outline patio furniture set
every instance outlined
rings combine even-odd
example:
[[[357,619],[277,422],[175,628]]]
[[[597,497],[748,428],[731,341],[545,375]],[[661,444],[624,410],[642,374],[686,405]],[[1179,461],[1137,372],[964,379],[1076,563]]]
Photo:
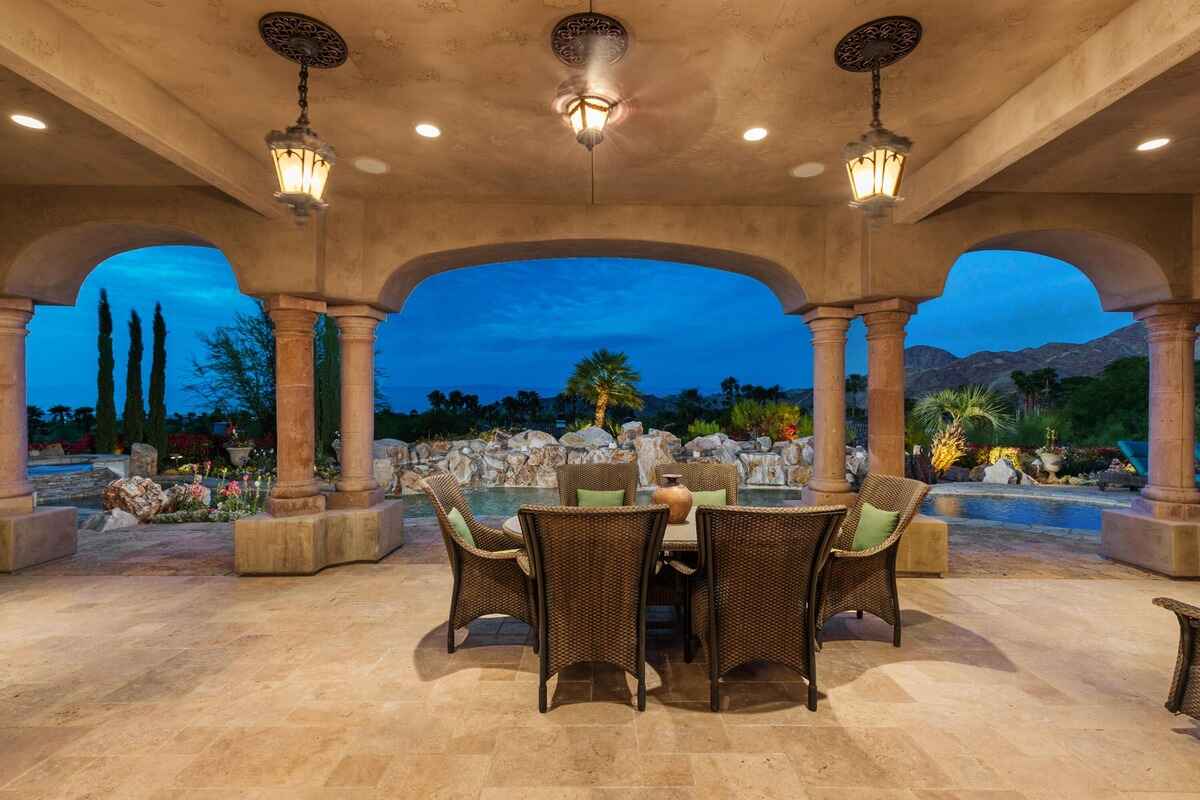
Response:
[[[447,634],[447,652],[455,652],[455,631],[484,615],[502,614],[527,622],[535,631],[533,647],[539,658],[539,711],[547,711],[547,680],[572,664],[605,661],[636,677],[638,710],[645,709],[647,608],[669,606],[683,635],[685,661],[701,653],[709,666],[710,708],[719,711],[721,677],[751,662],[781,663],[800,673],[808,683],[807,707],[817,709],[816,657],[827,621],[841,612],[871,613],[893,626],[893,645],[900,647],[901,625],[895,560],[900,540],[929,487],[912,479],[871,474],[852,506],[757,508],[738,506],[737,474],[734,465],[681,463],[658,466],[656,478],[675,473],[698,500],[683,522],[670,524],[667,505],[636,506],[637,468],[634,464],[567,465],[558,468],[559,506],[524,506],[498,530],[476,520],[455,477],[437,472],[421,481],[440,523],[453,575]]]

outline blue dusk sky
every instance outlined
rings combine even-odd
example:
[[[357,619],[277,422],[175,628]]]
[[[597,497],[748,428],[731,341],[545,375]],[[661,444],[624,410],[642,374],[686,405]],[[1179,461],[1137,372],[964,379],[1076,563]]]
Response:
[[[712,393],[729,374],[744,382],[793,388],[811,386],[811,345],[801,318],[783,314],[772,292],[757,281],[737,274],[680,264],[638,260],[581,258],[494,264],[442,274],[419,285],[403,309],[380,326],[378,351],[382,390],[394,409],[424,408],[424,395],[432,388],[472,390],[486,403],[522,387],[550,395],[560,391],[576,360],[599,347],[625,351],[642,374],[642,390],[662,395],[693,386]],[[228,263],[216,249],[174,246],[137,250],[114,256],[98,266],[84,282],[75,307],[38,307],[28,340],[29,402],[40,407],[95,405],[97,307],[100,289],[108,289],[115,324],[117,404],[122,407],[128,313],[135,307],[143,319],[148,374],[151,319],[155,302],[162,303],[168,326],[168,411],[202,410],[198,400],[187,392],[193,357],[200,354],[198,335],[230,321],[236,311],[256,313],[256,302],[240,294]],[[908,344],[931,344],[962,356],[980,350],[1013,350],[1054,341],[1085,342],[1131,322],[1131,314],[1102,312],[1093,286],[1078,270],[1062,262],[1026,253],[991,251],[963,255],[951,271],[943,297],[924,303],[909,325]],[[866,371],[865,330],[858,320],[850,327],[847,368],[854,373]]]

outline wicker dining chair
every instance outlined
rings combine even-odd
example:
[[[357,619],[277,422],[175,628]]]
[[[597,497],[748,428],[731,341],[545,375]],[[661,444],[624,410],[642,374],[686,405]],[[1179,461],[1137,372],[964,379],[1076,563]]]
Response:
[[[666,505],[638,507],[586,508],[526,506],[518,511],[536,589],[539,643],[539,712],[547,711],[547,680],[572,664],[588,662],[610,663],[634,675],[638,682],[637,708],[645,710],[646,592],[658,558],[668,516]]]
[[[1182,713],[1200,721],[1200,608],[1172,598],[1159,597],[1152,600],[1154,604],[1175,613],[1180,626],[1180,636],[1177,660],[1165,708],[1173,713]]]
[[[439,522],[454,577],[447,631],[447,653],[455,653],[455,631],[483,615],[504,614],[525,622],[534,628],[536,621],[533,588],[529,577],[518,564],[518,558],[524,556],[523,543],[519,537],[482,524],[475,518],[455,477],[448,473],[441,472],[428,475],[418,483],[430,500]],[[451,509],[459,509],[474,539],[474,545],[464,541],[447,518]]]
[[[726,506],[737,505],[739,484],[737,466],[732,464],[693,462],[677,462],[657,465],[654,470],[655,482],[661,484],[665,474],[677,474],[681,476],[680,482],[691,491],[711,491],[724,489],[726,493]]]
[[[815,621],[819,573],[831,549],[835,533],[846,513],[844,505],[797,508],[700,507],[696,515],[701,564],[691,595],[693,625],[709,663],[710,707],[714,712],[720,709],[720,679],[731,670],[751,662],[762,661],[783,664],[799,672],[808,682],[807,708],[816,711],[817,693]]]
[[[623,505],[632,506],[636,504],[636,494],[638,482],[638,468],[636,463],[571,464],[557,467],[556,474],[561,506],[578,507],[577,489],[596,490],[623,490],[625,493]]]
[[[901,643],[901,618],[896,577],[896,562],[900,540],[919,508],[929,489],[928,485],[916,480],[870,472],[864,480],[855,503],[850,508],[841,527],[821,580],[821,607],[818,614],[818,643],[822,638],[822,628],[831,617],[844,611],[855,611],[860,619],[865,610],[893,626],[893,645],[899,647]],[[897,524],[891,534],[878,546],[863,550],[853,550],[852,545],[864,501],[883,511],[900,512]]]

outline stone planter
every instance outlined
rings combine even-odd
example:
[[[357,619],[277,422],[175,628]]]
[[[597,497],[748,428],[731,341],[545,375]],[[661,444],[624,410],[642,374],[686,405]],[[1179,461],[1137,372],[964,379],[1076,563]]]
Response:
[[[1037,455],[1041,461],[1043,468],[1050,474],[1052,478],[1057,479],[1057,473],[1061,470],[1063,463],[1063,455],[1046,451],[1038,451]]]
[[[232,465],[237,468],[243,467],[248,461],[253,448],[250,446],[242,446],[238,447],[230,446],[226,446],[225,449]]]

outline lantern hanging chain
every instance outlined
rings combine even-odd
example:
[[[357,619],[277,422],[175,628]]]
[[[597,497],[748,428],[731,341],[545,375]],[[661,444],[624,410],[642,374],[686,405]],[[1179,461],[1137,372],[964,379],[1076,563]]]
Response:
[[[878,129],[882,127],[880,119],[881,97],[881,77],[878,61],[875,61],[872,66],[872,115],[871,128]]]
[[[298,87],[300,114],[297,120],[297,126],[306,128],[309,126],[308,107],[308,66],[306,62],[302,61],[299,76],[299,83]]]

